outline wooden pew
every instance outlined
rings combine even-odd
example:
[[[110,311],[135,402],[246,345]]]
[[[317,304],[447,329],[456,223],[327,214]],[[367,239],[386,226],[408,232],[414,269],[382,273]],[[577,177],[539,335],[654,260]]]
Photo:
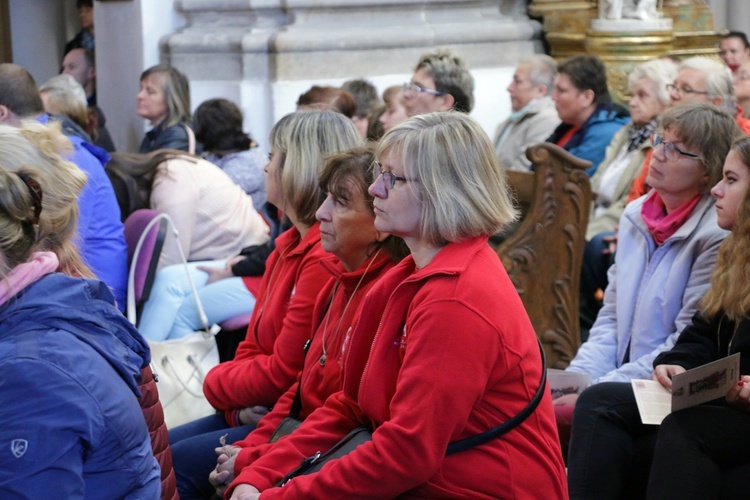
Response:
[[[529,148],[525,153],[535,166],[532,173],[508,171],[508,179],[522,213],[522,219],[513,232],[495,248],[518,291],[545,350],[548,368],[565,368],[576,353],[580,343],[579,318],[579,298],[580,272],[592,194],[589,179],[584,170],[592,163],[579,159],[552,143],[544,143]]]

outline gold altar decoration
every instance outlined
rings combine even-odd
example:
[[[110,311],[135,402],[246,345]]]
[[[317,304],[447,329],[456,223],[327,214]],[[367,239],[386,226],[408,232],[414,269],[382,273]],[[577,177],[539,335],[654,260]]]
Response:
[[[723,33],[714,30],[713,15],[709,6],[702,0],[662,0],[659,5],[664,17],[672,20],[672,30],[646,31],[635,30],[625,31],[599,31],[591,28],[592,21],[598,18],[599,10],[598,0],[585,1],[575,0],[533,0],[529,7],[531,17],[543,18],[543,29],[550,47],[551,55],[559,60],[575,55],[590,54],[600,56],[607,66],[609,83],[615,100],[624,104],[630,99],[627,90],[627,76],[634,65],[647,60],[668,55],[678,57],[682,59],[696,55],[717,57],[719,42]]]

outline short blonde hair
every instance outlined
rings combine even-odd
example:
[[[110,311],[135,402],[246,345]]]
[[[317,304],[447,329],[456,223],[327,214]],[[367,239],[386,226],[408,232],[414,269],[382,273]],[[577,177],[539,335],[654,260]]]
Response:
[[[83,264],[75,242],[78,217],[78,208],[77,199],[86,182],[86,174],[73,163],[63,159],[61,153],[72,152],[72,144],[60,131],[59,125],[53,124],[49,126],[33,121],[24,121],[19,128],[0,124],[0,168],[8,172],[21,172],[32,167],[37,174],[35,177],[42,189],[43,195],[39,227],[39,250],[50,251],[56,253],[60,262],[60,271],[71,276],[93,277],[91,271]]]
[[[488,136],[475,120],[461,112],[444,112],[415,116],[394,127],[381,140],[375,153],[378,160],[386,156],[396,155],[403,165],[406,177],[418,180],[409,184],[422,203],[420,236],[431,244],[440,245],[482,235],[489,236],[516,219],[517,215],[504,171],[501,166]]]
[[[270,135],[271,148],[283,154],[280,183],[281,191],[285,205],[293,209],[299,221],[307,225],[316,223],[315,213],[325,198],[325,194],[319,187],[318,180],[328,156],[355,147],[362,145],[362,139],[352,121],[340,113],[320,110],[306,110],[295,112],[285,116],[274,125]]]

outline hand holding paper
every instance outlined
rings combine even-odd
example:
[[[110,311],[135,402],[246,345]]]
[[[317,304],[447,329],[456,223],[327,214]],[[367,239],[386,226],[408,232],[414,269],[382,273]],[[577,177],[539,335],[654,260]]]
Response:
[[[658,382],[651,380],[631,380],[632,385],[642,422],[646,424],[659,425],[666,416],[673,411],[698,405],[729,394],[730,389],[737,386],[737,381],[739,377],[739,353],[696,368],[682,373],[678,369],[669,369],[676,365],[660,365],[657,370],[663,366],[668,367],[661,369],[659,374],[655,373]],[[672,392],[665,388],[661,378],[671,376]],[[750,387],[749,385],[745,403],[737,403],[741,405],[747,404],[747,411],[750,411]]]

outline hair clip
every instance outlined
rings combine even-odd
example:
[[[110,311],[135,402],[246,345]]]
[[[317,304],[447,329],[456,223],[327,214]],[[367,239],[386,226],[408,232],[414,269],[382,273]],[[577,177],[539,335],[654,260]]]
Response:
[[[31,176],[27,174],[17,174],[27,187],[32,198],[33,204],[32,206],[33,214],[31,221],[33,225],[38,225],[42,207],[43,192],[41,187],[37,181]]]

